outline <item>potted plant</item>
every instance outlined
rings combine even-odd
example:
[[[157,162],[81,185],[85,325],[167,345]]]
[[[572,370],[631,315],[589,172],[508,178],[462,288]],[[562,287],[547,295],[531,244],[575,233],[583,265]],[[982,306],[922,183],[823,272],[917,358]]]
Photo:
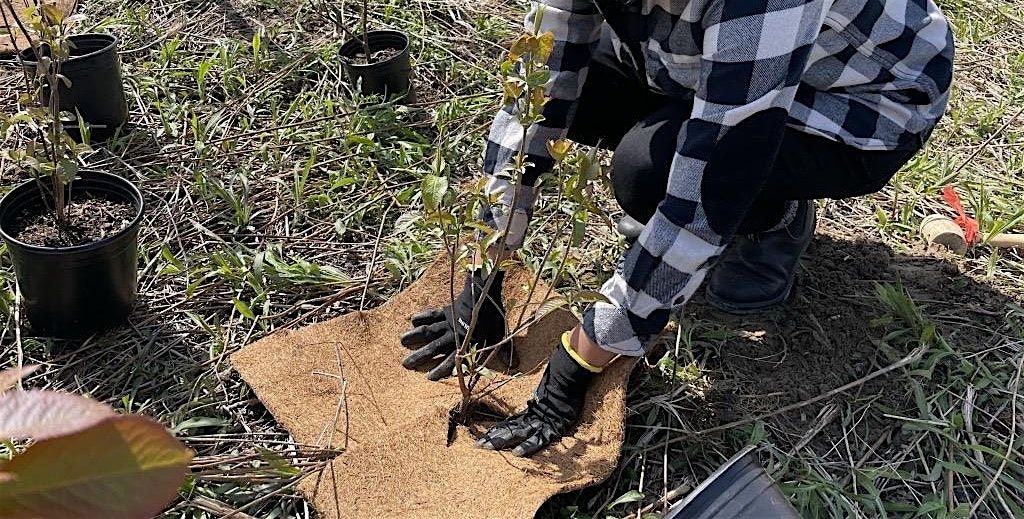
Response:
[[[412,70],[409,51],[409,38],[405,33],[393,30],[368,30],[368,0],[363,0],[361,8],[359,34],[353,34],[339,20],[339,27],[351,38],[340,47],[339,52],[345,74],[349,82],[364,95],[379,95],[388,100],[399,99],[406,103],[415,103],[415,91],[411,81]]]
[[[65,88],[74,86],[63,71],[73,54],[73,41],[68,32],[79,17],[68,17],[56,7],[46,4],[27,13],[27,28],[18,22],[21,30],[32,33],[31,44],[35,56],[41,56],[32,72],[24,74],[29,91],[20,97],[23,110],[0,119],[0,130],[9,136],[20,130],[25,137],[25,147],[3,151],[9,159],[33,178],[13,189],[0,202],[0,233],[11,256],[24,304],[24,312],[34,331],[41,335],[70,338],[85,336],[124,320],[136,300],[138,231],[145,205],[140,191],[126,179],[105,172],[80,170],[77,158],[89,150],[89,126],[82,123],[82,116],[62,110],[61,96]],[[78,143],[65,131],[64,118],[78,119],[82,139]],[[60,83],[62,88],[49,88]]]
[[[58,83],[59,111],[73,114],[77,112],[88,127],[89,134],[92,139],[104,139],[112,137],[128,120],[128,106],[121,78],[121,60],[118,56],[118,40],[114,35],[88,33],[68,36],[69,52],[59,72],[69,80]],[[39,68],[39,56],[49,56],[49,46],[45,44],[45,38],[34,43],[29,33],[35,23],[31,8],[28,13],[28,27],[16,27],[11,29],[25,32],[30,45],[18,52],[18,58],[28,75],[33,76]],[[73,136],[81,139],[77,120],[65,120],[65,125]],[[41,103],[49,104],[49,85],[44,83],[39,93]],[[53,13],[66,14],[56,4],[42,4],[45,8]],[[72,16],[65,19],[65,26],[73,26],[78,16]],[[20,20],[15,18],[14,23],[20,26]]]

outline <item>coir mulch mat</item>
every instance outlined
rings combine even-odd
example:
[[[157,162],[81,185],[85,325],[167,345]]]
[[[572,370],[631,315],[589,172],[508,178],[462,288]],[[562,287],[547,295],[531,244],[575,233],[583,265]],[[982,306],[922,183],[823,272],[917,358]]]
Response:
[[[34,0],[10,0],[10,4],[15,9],[13,13],[8,9],[6,1],[0,1],[0,8],[13,29],[12,34],[6,34],[6,29],[3,25],[4,18],[0,16],[0,34],[0,49],[0,56],[13,56],[16,52],[29,47],[29,43],[24,34],[17,25],[16,20],[25,20],[24,11],[34,4]],[[70,14],[75,8],[77,0],[47,0],[43,3],[55,4],[65,13]],[[13,35],[15,42],[10,41]]]
[[[281,331],[248,346],[231,356],[233,365],[283,427],[300,443],[345,449],[319,477],[308,477],[299,487],[326,518],[532,518],[540,506],[553,495],[598,483],[609,476],[618,460],[624,433],[624,388],[631,363],[619,361],[598,377],[590,391],[579,427],[560,442],[530,459],[474,448],[474,437],[484,432],[488,422],[457,427],[453,443],[448,447],[449,412],[462,398],[456,379],[430,383],[422,372],[405,370],[399,363],[410,351],[399,344],[399,337],[409,326],[409,316],[423,308],[444,306],[450,300],[448,260],[440,259],[415,283],[379,308],[366,312],[355,312],[295,331]],[[559,310],[542,317],[514,340],[520,359],[517,376],[495,371],[476,391],[488,406],[507,415],[524,409],[562,332],[576,325],[573,316]],[[510,321],[516,322],[531,274],[521,269],[506,276],[505,295]],[[527,307],[527,319],[545,297],[547,289],[540,287]]]

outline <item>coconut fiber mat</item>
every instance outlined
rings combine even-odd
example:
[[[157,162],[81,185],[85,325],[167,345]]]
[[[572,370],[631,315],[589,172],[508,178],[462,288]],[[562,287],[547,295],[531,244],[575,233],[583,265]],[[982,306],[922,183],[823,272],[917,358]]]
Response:
[[[328,469],[299,483],[302,491],[328,518],[531,518],[550,496],[594,484],[608,477],[617,463],[624,435],[624,389],[630,363],[618,362],[594,380],[578,427],[558,443],[529,459],[475,448],[474,441],[493,421],[459,426],[449,447],[449,411],[462,399],[457,379],[430,383],[422,372],[403,369],[399,362],[410,352],[398,340],[409,325],[409,316],[423,308],[444,306],[450,299],[448,260],[437,260],[418,281],[380,307],[367,312],[355,312],[298,330],[277,332],[234,353],[231,362],[278,421],[300,443],[343,450]],[[496,369],[473,392],[498,413],[509,415],[524,409],[562,332],[577,324],[569,312],[555,311],[536,320],[513,341],[520,360],[515,375]],[[504,289],[510,323],[515,323],[526,298],[531,275],[522,269],[507,274]],[[547,294],[546,287],[539,287],[526,307],[527,323]]]

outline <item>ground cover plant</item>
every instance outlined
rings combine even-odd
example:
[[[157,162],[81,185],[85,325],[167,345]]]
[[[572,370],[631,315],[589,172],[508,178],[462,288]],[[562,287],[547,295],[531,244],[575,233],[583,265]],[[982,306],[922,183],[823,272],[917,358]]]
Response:
[[[99,1],[83,4],[84,28],[118,35],[132,125],[79,158],[80,164],[123,174],[142,187],[149,208],[140,235],[140,297],[128,325],[82,342],[37,339],[24,332],[11,264],[0,255],[0,368],[40,364],[25,386],[82,393],[123,411],[155,417],[197,453],[179,497],[163,517],[316,517],[294,487],[299,479],[318,478],[325,462],[345,447],[342,438],[306,446],[291,442],[224,360],[229,353],[274,330],[308,324],[379,304],[411,282],[443,246],[442,234],[423,215],[423,179],[440,173],[454,189],[475,178],[485,131],[503,96],[498,66],[521,29],[522,3],[509,1],[385,0],[369,2],[369,28],[396,28],[410,35],[419,99],[406,106],[348,95],[337,53],[346,36],[319,2],[273,0]],[[617,472],[601,486],[556,498],[541,511],[541,517],[638,517],[660,513],[746,443],[762,445],[761,460],[806,517],[1010,517],[1024,515],[1020,383],[1024,354],[1024,259],[1019,251],[981,247],[962,257],[924,250],[916,228],[926,214],[948,211],[939,193],[953,184],[985,231],[1020,229],[1024,216],[1024,5],[1020,2],[941,0],[959,39],[952,108],[927,150],[908,165],[884,192],[863,199],[820,202],[821,230],[802,268],[800,291],[788,309],[753,318],[730,318],[694,302],[632,376],[626,446]],[[566,291],[596,286],[609,275],[623,243],[598,217],[587,221],[580,246],[569,248],[574,206],[553,192],[541,199],[523,258]],[[16,67],[4,67],[0,79],[4,112],[15,113],[24,81]],[[0,171],[5,189],[27,178],[5,161]],[[3,149],[17,148],[31,136],[15,130],[4,136]],[[612,211],[610,194],[600,188],[595,196]]]

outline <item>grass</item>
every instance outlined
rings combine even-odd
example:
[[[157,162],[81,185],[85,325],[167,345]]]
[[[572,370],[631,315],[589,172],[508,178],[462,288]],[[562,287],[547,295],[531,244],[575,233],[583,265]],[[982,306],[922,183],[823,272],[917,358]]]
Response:
[[[123,3],[102,0],[83,6],[99,29],[119,35],[133,127],[86,159],[87,165],[128,175],[145,191],[149,208],[143,227],[141,301],[128,326],[74,345],[29,337],[21,333],[10,261],[0,258],[0,366],[42,363],[29,385],[84,393],[128,411],[154,415],[199,453],[189,483],[165,517],[214,518],[236,511],[258,518],[315,518],[315,511],[293,490],[297,479],[314,476],[335,452],[331,445],[295,445],[224,360],[232,351],[275,330],[317,322],[384,301],[416,277],[439,248],[438,237],[420,220],[419,181],[427,173],[445,172],[468,180],[478,171],[482,137],[498,102],[496,66],[504,45],[516,32],[522,6],[509,1],[391,0],[373,1],[371,21],[410,31],[420,96],[416,106],[401,107],[348,98],[336,54],[343,40],[324,1],[229,0]],[[941,3],[955,24],[958,44],[956,89],[949,113],[927,149],[898,174],[889,189],[867,198],[820,203],[821,234],[805,266],[801,290],[790,309],[755,319],[731,319],[694,304],[632,377],[626,445],[618,472],[598,487],[556,498],[542,509],[541,517],[637,517],[662,512],[746,443],[758,443],[762,462],[807,517],[1008,517],[1024,515],[1018,387],[1024,358],[1024,259],[1019,252],[981,248],[961,259],[924,252],[915,227],[926,214],[944,211],[938,190],[954,184],[986,230],[1010,229],[1024,221],[1024,2],[946,0]],[[553,199],[544,199],[525,258],[550,272],[565,259],[564,286],[595,286],[608,276],[622,245],[611,231],[594,223],[585,246],[569,257],[540,258],[556,228],[566,221]],[[15,71],[6,68],[0,77],[4,108],[12,110],[21,83]],[[0,185],[11,187],[21,175],[4,164]],[[908,363],[869,380],[863,377],[895,365],[915,352]]]

